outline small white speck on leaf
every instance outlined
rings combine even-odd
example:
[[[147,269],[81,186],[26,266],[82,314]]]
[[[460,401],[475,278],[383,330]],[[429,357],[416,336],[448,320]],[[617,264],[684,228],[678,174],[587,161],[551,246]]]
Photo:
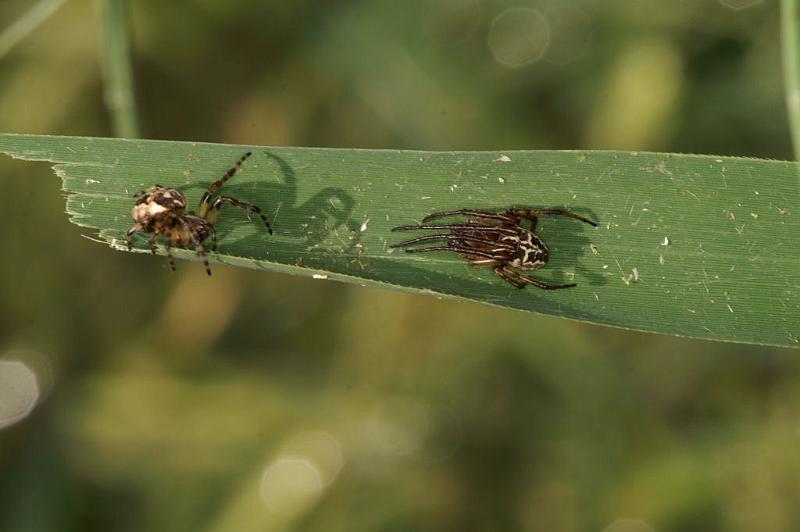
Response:
[[[452,184],[450,187],[450,191],[453,192],[458,189],[458,185],[456,184]]]
[[[665,257],[662,255],[660,255],[659,258],[659,264],[662,266],[666,265],[665,264]]]
[[[511,158],[506,155],[501,155],[501,156],[494,160],[494,162],[511,162]]]
[[[427,200],[431,199],[431,196],[422,196],[418,199],[423,200]]]
[[[360,232],[362,232],[362,233],[366,231],[368,227],[368,222],[370,221],[369,217],[368,219],[364,221],[360,227]]]
[[[323,274],[313,274],[312,277],[314,279],[320,280],[324,280],[328,279],[328,276]]]
[[[750,213],[752,218],[754,219],[758,219],[759,215],[756,213]]]
[[[599,254],[599,248],[594,244],[590,244],[590,248],[593,254],[595,255]]]
[[[668,176],[672,176],[673,174],[672,172],[668,170],[666,166],[665,161],[660,161],[659,163],[654,166],[654,170],[657,171],[662,174]]]
[[[660,245],[665,247],[669,245],[670,243],[668,236],[665,236],[662,240]]]
[[[98,184],[101,182],[99,181],[91,178],[87,178],[85,181],[85,184]]]
[[[633,278],[634,281],[639,281],[639,272],[638,268],[634,267],[632,270]]]
[[[503,184],[505,183],[505,179],[502,177],[498,177],[498,179],[499,183]]]
[[[730,304],[726,304],[727,309],[732,313],[734,313],[734,311],[731,305]]]

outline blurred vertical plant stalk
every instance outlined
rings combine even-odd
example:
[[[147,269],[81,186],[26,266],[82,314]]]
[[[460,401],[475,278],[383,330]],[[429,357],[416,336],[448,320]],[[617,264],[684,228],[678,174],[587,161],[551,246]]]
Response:
[[[138,138],[140,134],[133,84],[133,76],[131,62],[131,29],[128,0],[101,0],[100,6],[104,38],[104,51],[102,62],[105,90],[104,99],[110,115],[115,136],[125,138]]]
[[[784,80],[790,128],[795,159],[800,156],[800,36],[798,31],[800,12],[798,5],[799,0],[781,0],[781,32]]]
[[[0,33],[0,58],[4,57],[15,46],[59,9],[67,0],[42,0],[37,3],[22,16],[7,28]]]

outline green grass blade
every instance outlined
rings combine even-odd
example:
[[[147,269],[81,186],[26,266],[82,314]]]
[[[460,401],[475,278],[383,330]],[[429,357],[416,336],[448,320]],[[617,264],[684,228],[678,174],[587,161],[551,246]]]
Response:
[[[154,183],[181,188],[192,202],[246,150],[255,153],[225,188],[226,193],[262,206],[274,224],[275,236],[269,237],[257,220],[249,221],[238,209],[225,210],[219,224],[220,248],[210,262],[315,276],[420,293],[450,296],[606,325],[699,338],[797,347],[800,340],[800,222],[797,163],[737,158],[653,153],[552,151],[498,152],[444,152],[262,147],[113,139],[0,135],[0,150],[18,158],[53,161],[68,194],[67,211],[76,224],[98,230],[102,239],[122,250],[135,192]],[[533,289],[515,290],[486,269],[469,267],[461,257],[450,253],[408,254],[387,248],[409,234],[390,232],[391,227],[416,223],[429,212],[465,207],[501,209],[511,205],[571,208],[600,222],[598,229],[567,218],[541,220],[539,232],[551,249],[551,262],[537,277],[552,283],[577,282],[578,288],[549,292]],[[178,251],[177,257],[195,260],[191,251]],[[146,240],[137,240],[138,251],[146,252]]]

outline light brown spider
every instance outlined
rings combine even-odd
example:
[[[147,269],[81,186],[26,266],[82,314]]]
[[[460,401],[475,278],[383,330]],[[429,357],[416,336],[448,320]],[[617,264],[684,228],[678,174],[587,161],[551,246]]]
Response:
[[[174,260],[170,249],[175,246],[189,248],[193,245],[197,254],[203,261],[207,274],[211,275],[209,264],[205,252],[204,242],[210,235],[212,239],[212,249],[216,249],[217,242],[215,226],[221,206],[227,203],[258,215],[271,235],[272,229],[268,220],[259,207],[230,196],[222,195],[213,198],[214,193],[238,171],[244,162],[253,153],[247,152],[218,180],[212,183],[201,199],[196,212],[186,212],[187,203],[185,195],[176,189],[167,188],[157,184],[136,194],[137,201],[132,210],[132,214],[135,224],[127,232],[127,244],[130,251],[134,234],[138,232],[151,233],[149,244],[154,255],[156,251],[156,240],[160,236],[164,239],[166,251],[171,269],[175,271]]]

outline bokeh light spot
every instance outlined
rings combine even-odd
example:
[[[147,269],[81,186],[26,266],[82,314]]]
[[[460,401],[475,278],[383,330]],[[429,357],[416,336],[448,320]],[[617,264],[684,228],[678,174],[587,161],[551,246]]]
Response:
[[[516,68],[535,62],[541,59],[547,51],[550,40],[548,24],[544,17],[535,9],[525,8],[508,8],[497,16],[493,21],[489,32],[488,43],[490,49],[497,62],[509,67]]]
[[[40,396],[40,389],[35,372],[23,362],[14,360],[0,360],[0,428],[5,428],[27,417],[37,404]]]
[[[262,478],[259,493],[264,504],[270,512],[284,518],[288,519],[301,514],[317,500],[323,489],[323,478],[318,468],[308,459],[301,457],[280,457],[265,469]]]
[[[317,468],[325,486],[330,485],[337,477],[343,465],[343,460],[341,444],[333,435],[324,431],[302,431],[292,436],[281,448],[281,456],[300,456],[313,462]]]

